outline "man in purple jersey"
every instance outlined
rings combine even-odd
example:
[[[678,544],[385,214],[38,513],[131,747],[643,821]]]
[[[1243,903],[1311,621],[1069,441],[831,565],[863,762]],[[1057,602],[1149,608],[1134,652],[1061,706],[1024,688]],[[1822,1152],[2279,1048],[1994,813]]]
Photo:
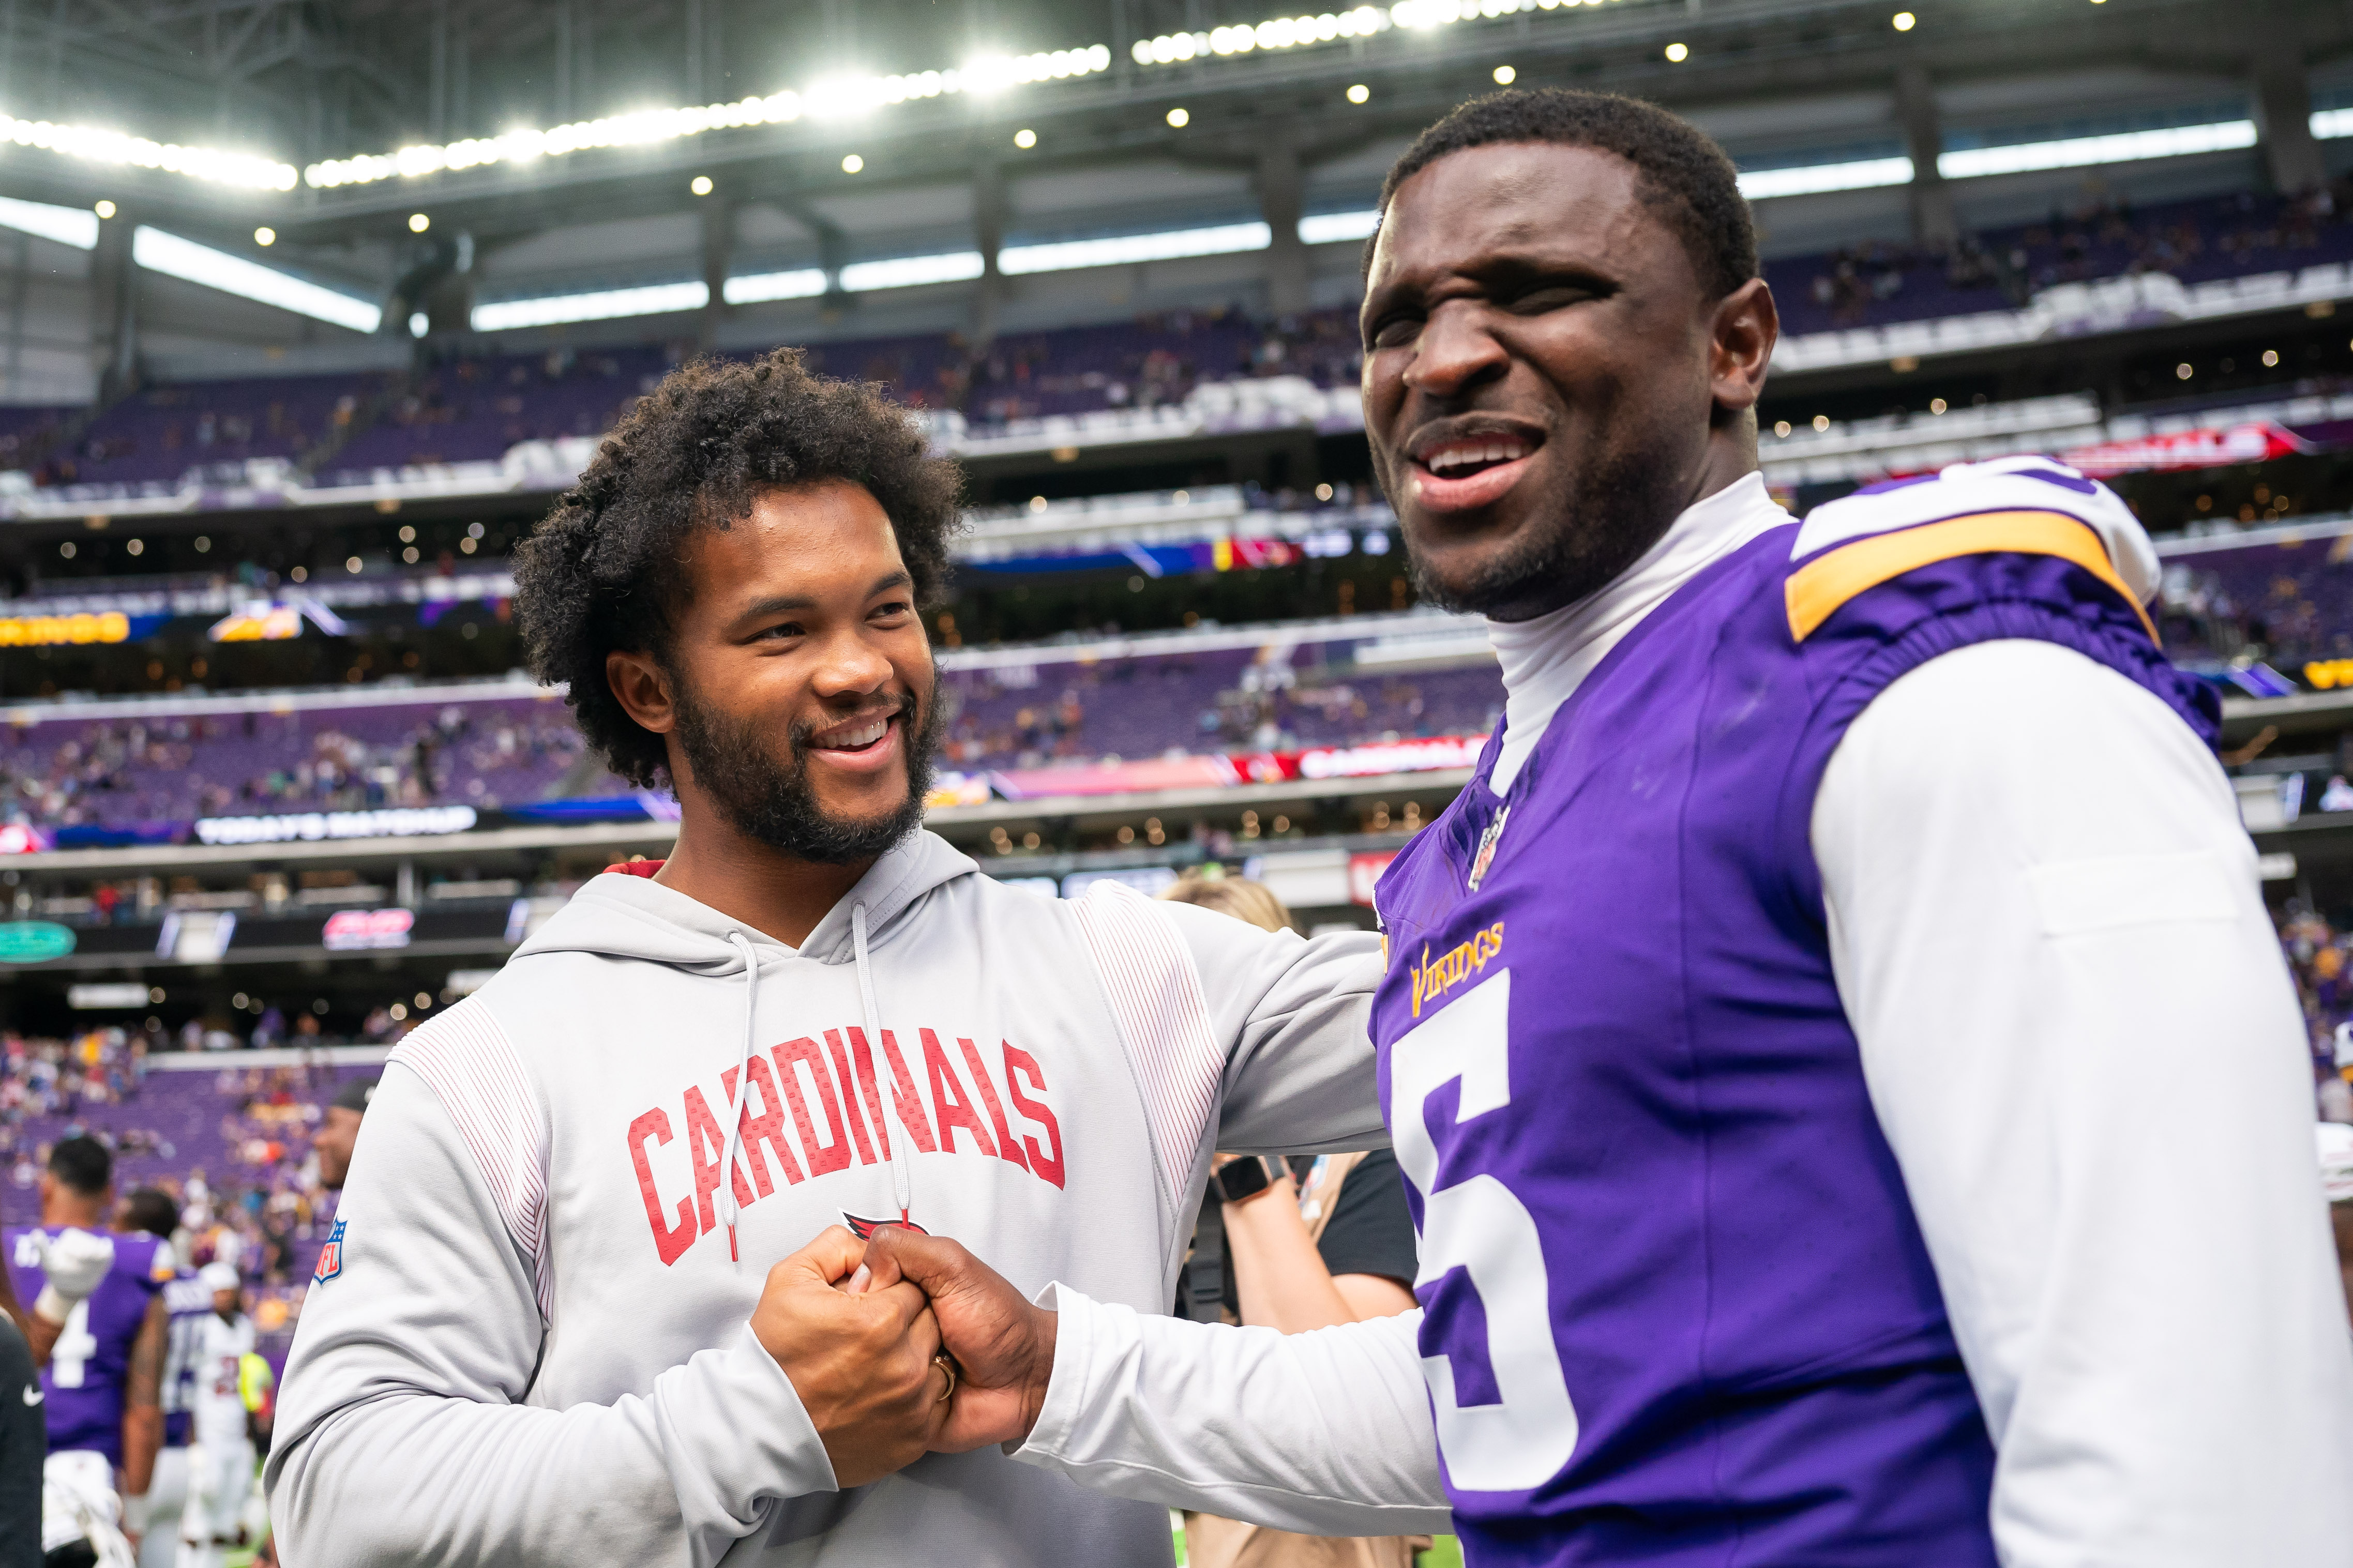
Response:
[[[176,1519],[186,1500],[192,1400],[196,1373],[190,1345],[214,1310],[211,1292],[191,1269],[183,1266],[171,1239],[181,1225],[178,1205],[171,1194],[154,1187],[142,1187],[122,1199],[115,1222],[117,1230],[155,1237],[160,1254],[174,1265],[174,1278],[161,1290],[167,1315],[165,1358],[161,1377],[159,1404],[164,1418],[163,1433],[148,1493],[149,1518]],[[140,1550],[141,1568],[171,1568],[179,1549],[175,1531],[150,1531]]]
[[[103,1145],[86,1136],[61,1140],[53,1149],[40,1184],[41,1224],[0,1231],[0,1244],[19,1297],[32,1300],[32,1349],[42,1368],[50,1486],[67,1488],[129,1536],[134,1550],[145,1528],[147,1494],[163,1431],[159,1388],[166,1342],[166,1310],[161,1292],[174,1272],[170,1256],[151,1235],[102,1235],[111,1201],[111,1156]],[[79,1257],[93,1237],[108,1245],[111,1261],[94,1279],[65,1279],[61,1256]]]
[[[1366,268],[1364,397],[1375,464],[1430,597],[1488,615],[1507,690],[1505,722],[1462,795],[1386,873],[1377,895],[1390,961],[1372,1020],[1388,1120],[1422,1233],[1418,1314],[1291,1337],[1141,1316],[1057,1286],[1033,1309],[949,1242],[886,1230],[869,1245],[875,1280],[921,1282],[965,1373],[945,1445],[1022,1440],[1016,1457],[1104,1489],[1312,1533],[1380,1534],[1454,1524],[1472,1563],[1994,1568],[2346,1567],[2353,1552],[2353,1360],[2311,1166],[2302,1028],[2228,783],[2211,756],[2217,702],[2166,662],[2144,607],[2158,585],[2154,551],[2114,495],[2046,458],[2004,460],[1863,491],[1795,524],[1765,492],[1754,412],[1778,331],[1732,165],[1687,122],[1626,99],[1544,90],[1475,100],[1428,132],[1390,173]]]

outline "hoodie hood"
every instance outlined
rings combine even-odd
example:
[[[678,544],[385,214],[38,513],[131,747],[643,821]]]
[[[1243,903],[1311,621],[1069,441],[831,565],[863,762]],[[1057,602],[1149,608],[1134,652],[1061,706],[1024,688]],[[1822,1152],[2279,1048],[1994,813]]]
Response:
[[[869,941],[876,946],[892,941],[912,923],[908,918],[927,893],[965,875],[978,875],[977,863],[927,830],[917,829],[884,852],[860,880],[826,914],[797,950],[649,878],[608,872],[593,878],[513,953],[510,962],[544,953],[575,952],[656,963],[713,977],[743,973],[743,941],[764,959],[794,955],[833,965],[854,962],[853,913],[862,905]]]

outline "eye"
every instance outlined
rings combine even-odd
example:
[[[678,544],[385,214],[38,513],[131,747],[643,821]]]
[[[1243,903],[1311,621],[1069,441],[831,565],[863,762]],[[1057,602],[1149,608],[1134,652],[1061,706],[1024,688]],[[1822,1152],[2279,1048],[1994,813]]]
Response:
[[[1540,314],[1599,298],[1597,291],[1590,287],[1568,282],[1547,282],[1532,286],[1511,298],[1507,306],[1514,314],[1526,315]]]
[[[913,614],[912,603],[903,599],[894,599],[879,604],[871,613],[876,619],[893,619]]]
[[[755,635],[758,639],[766,640],[773,639],[779,640],[805,635],[805,629],[801,623],[795,621],[787,621],[765,627]]]
[[[1422,322],[1419,317],[1401,314],[1386,318],[1375,325],[1367,339],[1369,346],[1377,349],[1404,347],[1410,343],[1419,331]]]

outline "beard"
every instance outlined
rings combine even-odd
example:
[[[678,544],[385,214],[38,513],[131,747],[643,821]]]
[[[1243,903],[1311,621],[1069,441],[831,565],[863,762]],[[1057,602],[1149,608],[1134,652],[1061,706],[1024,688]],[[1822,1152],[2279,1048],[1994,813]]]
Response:
[[[771,752],[769,728],[712,710],[679,681],[677,737],[696,782],[737,831],[792,858],[834,866],[875,858],[920,825],[943,726],[942,710],[935,701],[927,709],[910,692],[902,699],[898,713],[907,784],[907,796],[896,809],[872,819],[829,816],[818,803],[809,778],[809,739],[818,726],[797,721],[786,730],[787,758],[781,766]]]
[[[1549,517],[1539,521],[1469,575],[1448,581],[1431,569],[1406,530],[1399,531],[1407,544],[1411,578],[1420,599],[1448,610],[1476,612],[1504,622],[1525,620],[1589,597],[1628,569],[1662,537],[1678,514],[1671,478],[1675,466],[1650,452],[1609,457],[1579,468],[1574,489]]]

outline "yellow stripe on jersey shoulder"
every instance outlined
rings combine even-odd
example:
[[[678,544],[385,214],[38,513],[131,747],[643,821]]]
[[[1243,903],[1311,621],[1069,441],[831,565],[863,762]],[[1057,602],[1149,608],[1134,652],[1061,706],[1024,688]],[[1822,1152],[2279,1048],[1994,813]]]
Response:
[[[2133,608],[2154,642],[2158,632],[2136,596],[2118,577],[2097,534],[2089,525],[2063,512],[2039,510],[2004,510],[1957,517],[1870,537],[1830,550],[1791,574],[1784,583],[1787,609],[1793,637],[1801,643],[1849,599],[1905,573],[1960,556],[1989,553],[2026,553],[2055,556],[2078,566],[2115,590]]]

